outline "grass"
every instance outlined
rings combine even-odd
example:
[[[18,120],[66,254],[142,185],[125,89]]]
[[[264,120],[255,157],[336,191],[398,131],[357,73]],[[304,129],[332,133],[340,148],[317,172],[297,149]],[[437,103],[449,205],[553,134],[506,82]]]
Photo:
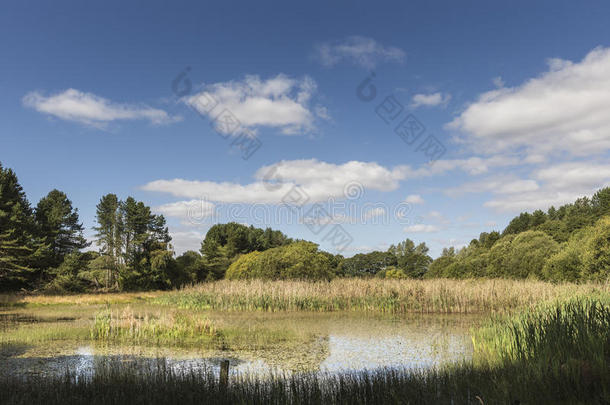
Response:
[[[257,375],[241,375],[233,378],[229,386],[220,385],[215,370],[171,370],[162,360],[130,365],[109,360],[98,364],[94,375],[35,376],[21,377],[6,375],[0,377],[0,403],[14,404],[27,403],[198,403],[205,399],[206,403],[324,403],[333,404],[366,403],[569,404],[610,403],[610,289],[608,284],[554,284],[530,281],[491,280],[350,280],[317,283],[296,282],[220,281],[171,292],[52,296],[4,296],[3,301],[10,310],[9,327],[0,330],[0,352],[19,353],[29,344],[73,340],[94,342],[101,345],[128,344],[264,351],[275,345],[282,346],[293,357],[304,357],[317,350],[313,364],[326,357],[314,332],[308,332],[301,320],[308,312],[363,311],[381,314],[432,313],[476,313],[493,314],[489,322],[473,331],[474,357],[471,361],[426,371],[384,369],[338,374],[310,373]],[[31,311],[36,314],[36,323],[21,322]],[[269,365],[278,353],[269,352]],[[285,328],[287,318],[296,323]]]
[[[604,404],[610,402],[610,307],[606,298],[582,298],[542,305],[505,319],[496,318],[493,323],[481,329],[475,348],[475,361],[427,371],[412,371],[401,369],[385,369],[337,374],[312,373],[259,376],[246,375],[234,377],[228,386],[222,385],[213,370],[192,370],[174,371],[162,360],[131,365],[109,361],[98,364],[94,376],[78,376],[68,372],[62,377],[0,377],[0,402],[8,404],[44,403],[51,404],[89,403],[94,404],[142,403],[151,404],[170,403],[253,404],[317,404],[394,403],[421,404]]]
[[[90,339],[96,341],[137,344],[176,345],[203,345],[220,336],[214,325],[208,319],[181,312],[167,311],[160,313],[156,316],[152,316],[148,313],[138,314],[129,307],[124,308],[121,312],[109,309],[97,313],[90,331]]]
[[[123,304],[148,301],[165,293],[157,290],[149,292],[134,292],[112,293],[91,293],[83,294],[61,295],[37,294],[0,294],[0,308],[5,307],[9,308],[14,307],[33,307],[59,305],[72,305],[76,304],[81,305],[112,304]]]
[[[498,280],[450,280],[446,279],[426,280],[339,279],[328,282],[270,281],[230,281],[226,280],[202,284],[156,297],[153,302],[169,306],[190,309],[205,309],[239,311],[371,311],[387,313],[484,313],[505,312],[534,305],[546,301],[569,298],[578,295],[601,293],[610,293],[610,284],[554,284],[536,281]]]

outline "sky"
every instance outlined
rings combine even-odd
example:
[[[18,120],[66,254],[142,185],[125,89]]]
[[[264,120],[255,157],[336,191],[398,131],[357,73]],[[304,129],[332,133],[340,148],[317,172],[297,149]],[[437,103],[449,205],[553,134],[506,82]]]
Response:
[[[448,246],[462,247],[482,232],[501,231],[516,214],[570,202],[610,184],[610,4],[606,2],[530,1],[494,2],[485,1],[333,2],[141,2],[9,1],[0,4],[0,163],[15,170],[32,205],[54,188],[64,191],[78,209],[88,237],[93,240],[96,204],[104,193],[139,199],[167,218],[176,253],[197,249],[210,226],[230,221],[282,230],[291,237],[315,241],[322,249],[345,255],[384,249],[407,238],[428,244],[432,257]]]

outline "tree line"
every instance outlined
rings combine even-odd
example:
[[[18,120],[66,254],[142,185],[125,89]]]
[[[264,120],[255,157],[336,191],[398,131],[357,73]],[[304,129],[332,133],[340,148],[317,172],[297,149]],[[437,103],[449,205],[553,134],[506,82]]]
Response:
[[[610,188],[601,189],[590,199],[586,197],[560,207],[517,215],[503,231],[484,232],[462,249],[445,248],[440,256],[433,260],[425,243],[416,244],[409,239],[390,246],[389,250],[357,254],[348,258],[322,251],[314,243],[290,238],[278,230],[256,228],[236,223],[218,224],[211,227],[203,240],[199,251],[189,251],[175,257],[165,218],[152,212],[149,206],[131,197],[121,201],[115,194],[103,195],[96,207],[95,246],[98,251],[88,250],[91,246],[84,236],[84,228],[79,219],[78,210],[63,191],[52,190],[32,208],[13,170],[0,165],[0,290],[41,290],[55,292],[73,292],[97,290],[137,290],[177,288],[183,285],[227,278],[232,279],[248,278],[329,280],[338,277],[431,278],[439,277],[464,278],[484,277],[529,278],[557,281],[606,280],[610,273]]]

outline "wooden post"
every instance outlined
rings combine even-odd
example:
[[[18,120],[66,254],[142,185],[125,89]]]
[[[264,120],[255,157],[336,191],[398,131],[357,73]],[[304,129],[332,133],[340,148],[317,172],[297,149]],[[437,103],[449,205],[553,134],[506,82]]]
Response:
[[[229,376],[229,367],[230,363],[229,360],[222,360],[220,366],[220,377],[219,381],[221,386],[223,387],[227,387],[228,386]]]

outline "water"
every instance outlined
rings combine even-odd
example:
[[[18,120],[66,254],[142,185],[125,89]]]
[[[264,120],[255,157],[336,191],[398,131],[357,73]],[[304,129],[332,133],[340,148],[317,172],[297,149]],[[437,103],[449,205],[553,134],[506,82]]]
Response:
[[[288,330],[313,336],[296,345],[286,342],[276,343],[254,349],[234,350],[212,350],[193,348],[121,346],[101,346],[89,341],[58,340],[37,344],[11,345],[0,352],[0,372],[22,375],[62,374],[68,370],[74,373],[88,375],[95,373],[96,366],[105,360],[118,361],[125,364],[156,365],[161,358],[164,365],[177,371],[194,369],[218,372],[220,361],[229,359],[231,374],[280,372],[287,374],[296,371],[307,371],[331,373],[388,367],[415,369],[423,369],[472,358],[472,345],[468,331],[479,319],[461,315],[445,316],[432,315],[401,317],[377,316],[361,314],[297,313],[269,314],[263,313],[214,313],[213,317],[220,319],[227,325],[251,326],[264,325],[283,331]],[[4,337],[25,323],[42,321],[34,314],[4,314]],[[66,317],[57,317],[58,322],[84,322],[88,320],[66,321]],[[44,318],[43,323],[52,324],[53,318]]]

